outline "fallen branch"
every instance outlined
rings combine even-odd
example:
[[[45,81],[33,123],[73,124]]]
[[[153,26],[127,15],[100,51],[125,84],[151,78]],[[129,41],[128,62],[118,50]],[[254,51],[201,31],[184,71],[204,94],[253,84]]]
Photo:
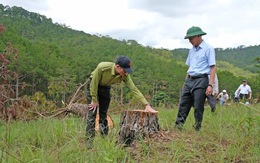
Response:
[[[57,113],[51,116],[49,116],[51,117],[49,118],[58,116],[63,113],[71,113],[79,116],[84,118],[86,117],[87,109],[87,105],[85,104],[73,103],[76,98],[78,93],[81,89],[82,87],[86,85],[87,81],[84,82],[86,83],[80,84],[80,85],[75,92],[70,101],[67,107],[65,108],[60,109]]]
[[[27,112],[32,113],[38,115],[43,118],[47,118],[47,117],[43,115],[39,112],[37,111],[38,112],[34,111],[26,110],[24,111]]]
[[[38,111],[25,110],[26,112],[35,114],[45,119],[50,118],[56,117],[62,114],[66,114],[71,113],[79,116],[84,118],[86,117],[87,109],[87,104],[73,103],[75,100],[77,96],[77,95],[82,87],[86,85],[87,81],[85,83],[81,84],[80,85],[76,90],[71,99],[68,105],[64,108],[59,108],[61,109],[54,110],[50,112],[41,113]]]
[[[80,84],[80,85],[72,97],[69,103],[69,104],[66,108],[70,109],[76,97],[76,96],[81,88],[86,85],[87,81],[84,82],[86,83]]]

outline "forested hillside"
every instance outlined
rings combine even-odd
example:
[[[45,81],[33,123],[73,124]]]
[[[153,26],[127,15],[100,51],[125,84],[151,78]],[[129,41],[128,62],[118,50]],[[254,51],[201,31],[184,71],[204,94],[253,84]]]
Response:
[[[134,40],[125,40],[121,41],[113,39],[108,36],[96,35],[91,35],[81,31],[74,30],[62,24],[53,23],[51,19],[39,14],[27,11],[19,7],[14,7],[4,6],[0,4],[0,24],[4,26],[4,31],[0,35],[0,53],[6,53],[7,49],[18,49],[18,59],[14,62],[10,62],[9,69],[16,72],[19,77],[19,83],[26,83],[26,87],[18,92],[20,96],[24,95],[33,96],[37,93],[41,93],[49,100],[55,101],[58,106],[62,100],[67,102],[80,83],[84,83],[88,76],[100,61],[114,61],[117,56],[122,55],[127,55],[132,59],[134,72],[131,75],[136,85],[152,103],[153,105],[166,104],[177,104],[186,73],[187,68],[183,63],[186,54],[181,51],[174,50],[173,52],[165,49],[156,49],[149,47],[144,47]],[[226,89],[232,94],[236,90],[242,79],[247,78],[254,92],[253,97],[259,97],[260,87],[260,79],[259,74],[255,73],[255,77],[237,76],[228,70],[219,72],[220,82],[220,89]],[[236,60],[231,61],[227,60],[223,57],[227,51],[233,54],[240,53],[247,54],[246,49],[237,49],[218,51],[217,58],[232,63],[240,68],[241,62],[234,64]],[[113,101],[122,101],[120,94],[122,85],[113,86]],[[123,101],[128,102],[132,97],[127,88],[123,88]],[[242,68],[250,70],[257,62],[251,61],[248,56],[246,62],[247,67]],[[260,47],[248,47],[248,49],[254,48],[255,52],[251,58],[257,58],[257,52]]]
[[[240,46],[236,48],[226,48],[228,49],[217,48],[215,49],[217,62],[218,61],[223,61],[228,62],[231,64],[235,67],[241,68],[242,70],[246,70],[256,73],[260,71],[260,67],[255,66],[260,64],[259,62],[260,54],[260,45],[257,46],[250,46],[248,47]],[[173,56],[175,58],[181,59],[182,60],[186,60],[186,59],[189,49],[174,49],[176,50],[172,50]]]

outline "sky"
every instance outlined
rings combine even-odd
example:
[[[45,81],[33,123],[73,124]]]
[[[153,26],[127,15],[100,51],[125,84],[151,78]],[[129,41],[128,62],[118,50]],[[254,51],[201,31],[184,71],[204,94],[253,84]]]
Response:
[[[89,34],[108,36],[115,39],[122,40],[135,40],[144,46],[149,46],[155,48],[173,49],[180,48],[191,48],[192,46],[187,39],[183,39],[188,29],[193,26],[198,26],[208,34],[202,37],[209,44],[216,48],[235,48],[242,45],[249,46],[260,45],[260,0],[254,0],[182,0],[112,0],[52,0],[0,0],[0,3],[4,5],[21,7],[30,12],[35,12],[52,19],[53,23],[64,24],[73,29],[83,31]]]

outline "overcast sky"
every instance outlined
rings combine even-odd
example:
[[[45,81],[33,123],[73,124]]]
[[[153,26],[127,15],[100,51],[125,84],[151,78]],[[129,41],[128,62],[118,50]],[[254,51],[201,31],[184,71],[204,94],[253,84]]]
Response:
[[[252,45],[260,45],[260,0],[202,0],[200,1],[194,0],[105,0],[1,0],[0,3],[5,5],[22,7],[28,11],[38,13],[52,19],[54,23],[64,24],[73,29],[80,30],[90,34],[96,34],[107,35],[116,39],[135,40],[142,45],[157,48],[175,49],[176,48],[191,48],[191,44],[184,37],[188,28],[192,26],[199,26],[207,35],[203,36],[203,39],[214,47],[226,48],[231,47],[237,47],[241,45],[249,46]]]

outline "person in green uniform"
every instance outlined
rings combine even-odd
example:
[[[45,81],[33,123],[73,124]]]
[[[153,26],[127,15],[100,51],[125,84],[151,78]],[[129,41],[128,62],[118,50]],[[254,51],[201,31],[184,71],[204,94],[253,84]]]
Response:
[[[107,135],[108,133],[107,111],[108,111],[110,100],[110,89],[112,84],[120,83],[122,80],[131,91],[134,95],[145,107],[145,111],[152,112],[156,112],[149,104],[143,95],[138,89],[133,82],[129,74],[133,72],[133,70],[131,67],[131,60],[126,56],[119,56],[115,62],[102,62],[98,64],[96,68],[91,74],[88,80],[86,88],[86,95],[88,107],[89,109],[87,117],[86,133],[87,141],[87,146],[91,148],[93,145],[93,141],[95,134],[95,120],[97,112],[97,109],[99,109],[99,130],[102,135]]]

